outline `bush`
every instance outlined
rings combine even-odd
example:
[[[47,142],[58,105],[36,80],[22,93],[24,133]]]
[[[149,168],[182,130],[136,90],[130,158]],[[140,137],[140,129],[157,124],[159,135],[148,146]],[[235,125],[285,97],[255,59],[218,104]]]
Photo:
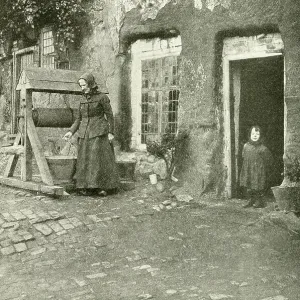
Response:
[[[169,133],[164,134],[162,137],[160,141],[147,141],[146,145],[147,149],[148,152],[153,155],[164,160],[166,164],[167,168],[167,172],[168,176],[167,179],[171,179],[176,163],[176,158],[179,147],[184,141],[188,136],[188,133],[186,131],[182,131],[177,134],[177,135]]]

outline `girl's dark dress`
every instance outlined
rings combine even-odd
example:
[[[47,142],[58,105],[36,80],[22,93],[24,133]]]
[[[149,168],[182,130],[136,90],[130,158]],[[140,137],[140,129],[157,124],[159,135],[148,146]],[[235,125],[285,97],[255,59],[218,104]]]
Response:
[[[79,143],[76,170],[75,178],[76,180],[76,188],[81,189],[94,189],[109,190],[118,188],[119,184],[118,174],[113,149],[108,139],[108,133],[114,134],[114,123],[112,110],[108,96],[105,94],[98,92],[97,89],[92,89],[90,93],[85,95],[85,101],[81,102],[80,104],[78,116],[70,130],[73,134],[78,130],[79,139]]]
[[[242,155],[243,159],[243,163],[240,176],[240,185],[248,190],[257,191],[265,191],[269,186],[272,162],[272,157],[271,153],[267,147],[260,143],[248,142],[244,146]]]

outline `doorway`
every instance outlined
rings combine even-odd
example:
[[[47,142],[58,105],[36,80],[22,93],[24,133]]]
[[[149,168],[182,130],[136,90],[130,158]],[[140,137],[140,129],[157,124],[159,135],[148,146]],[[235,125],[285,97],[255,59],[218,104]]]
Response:
[[[264,138],[263,142],[269,149],[272,153],[274,158],[274,173],[271,180],[271,186],[280,185],[282,181],[284,145],[284,59],[282,55],[276,56],[231,61],[229,66],[230,78],[230,110],[231,162],[232,160],[231,169],[232,197],[243,197],[243,191],[239,185],[239,177],[242,161],[242,152],[243,146],[248,140],[248,133],[251,126],[255,125],[259,125],[262,130]]]

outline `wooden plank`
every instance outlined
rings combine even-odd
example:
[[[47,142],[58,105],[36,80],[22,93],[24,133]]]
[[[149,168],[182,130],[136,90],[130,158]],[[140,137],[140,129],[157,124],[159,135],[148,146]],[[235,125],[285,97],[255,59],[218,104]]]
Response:
[[[11,154],[13,154],[20,155],[24,153],[24,147],[20,145],[18,146],[12,146],[4,147],[0,148],[0,153]]]
[[[53,179],[50,172],[48,164],[44,155],[43,148],[39,140],[37,132],[33,122],[33,118],[28,118],[27,121],[27,131],[28,135],[34,155],[41,175],[42,181],[48,185],[53,185]]]
[[[233,112],[233,116],[230,117],[235,121],[230,125],[234,127],[235,151],[234,161],[235,162],[231,164],[234,166],[234,174],[232,174],[233,178],[232,186],[233,186],[232,192],[234,197],[238,197],[238,191],[239,185],[238,187],[239,177],[239,170],[241,153],[240,140],[240,111],[241,89],[241,68],[240,64],[232,66],[232,76],[233,94],[234,108]]]
[[[11,116],[10,120],[11,128],[11,133],[15,133],[17,117],[16,106],[16,97],[17,91],[15,90],[16,84],[17,63],[17,59],[16,52],[13,52],[13,56],[12,73],[12,78],[11,82],[12,86],[12,90],[11,109]]]
[[[13,176],[13,174],[15,170],[17,164],[18,158],[18,156],[14,154],[9,157],[7,165],[4,172],[4,177],[9,177]],[[18,133],[16,137],[13,145],[15,146],[19,145],[21,138],[21,133]]]
[[[38,90],[52,92],[69,92],[82,93],[82,92],[78,84],[78,80],[83,73],[80,71],[57,69],[50,69],[44,68],[28,67],[23,70],[24,74],[28,80],[25,85],[26,89]],[[94,72],[93,74],[98,85],[100,90],[104,93],[108,93],[105,79],[102,73]],[[19,91],[22,87],[22,82],[19,82],[16,88]]]
[[[63,187],[57,186],[52,185],[54,186],[45,185],[42,183],[35,182],[31,181],[22,181],[21,179],[15,178],[9,177],[11,178],[7,178],[3,176],[0,176],[0,183],[6,185],[15,187],[19,188],[38,192],[48,194],[59,196],[67,195],[67,193],[65,192]]]
[[[56,93],[63,92],[71,92],[79,94],[83,94],[77,82],[71,83],[67,82],[51,81],[42,81],[32,80],[24,86],[26,87],[26,88],[34,90],[40,90],[46,92],[52,92]],[[19,88],[21,87],[16,87]]]
[[[232,155],[231,150],[231,142],[230,111],[230,66],[229,61],[226,56],[223,59],[223,103],[224,125],[224,165],[226,172],[227,170],[227,175],[225,185],[225,198],[231,198],[232,194],[232,189],[231,191],[232,183],[232,163],[231,159]]]

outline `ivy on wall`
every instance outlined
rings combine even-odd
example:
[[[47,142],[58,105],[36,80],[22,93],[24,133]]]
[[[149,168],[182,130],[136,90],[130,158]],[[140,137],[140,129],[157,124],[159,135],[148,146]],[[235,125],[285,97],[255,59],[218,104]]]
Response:
[[[51,25],[56,32],[57,42],[76,42],[76,39],[80,37],[84,28],[85,31],[88,26],[87,9],[87,5],[93,0],[0,0],[1,9],[0,12],[0,38],[3,44],[11,43],[13,40],[22,39],[33,40],[37,38],[37,34],[45,25]]]

